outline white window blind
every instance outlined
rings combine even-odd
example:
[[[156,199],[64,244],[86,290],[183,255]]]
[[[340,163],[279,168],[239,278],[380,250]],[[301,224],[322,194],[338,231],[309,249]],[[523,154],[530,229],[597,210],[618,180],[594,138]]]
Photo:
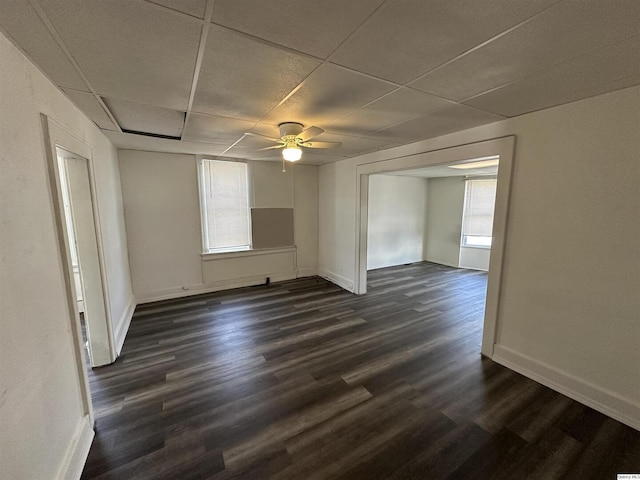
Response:
[[[491,243],[494,209],[496,193],[497,179],[471,179],[466,181],[464,213],[463,217],[462,240],[463,246],[480,247],[490,247]]]
[[[247,167],[246,163],[214,160],[201,160],[201,175],[203,218],[203,225],[205,248],[205,252],[215,252],[241,250],[250,248],[250,219],[248,195],[248,184]]]

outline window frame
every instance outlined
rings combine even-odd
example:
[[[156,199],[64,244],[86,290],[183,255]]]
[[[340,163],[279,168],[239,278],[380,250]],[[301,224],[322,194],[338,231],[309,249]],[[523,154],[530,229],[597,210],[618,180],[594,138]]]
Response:
[[[251,218],[251,201],[252,197],[249,164],[245,161],[236,160],[225,158],[220,158],[197,155],[196,162],[198,182],[198,192],[200,211],[200,222],[202,255],[213,255],[237,252],[249,251],[253,250],[252,243]],[[209,229],[207,213],[206,186],[204,175],[204,167],[206,161],[224,162],[233,163],[240,163],[245,165],[247,200],[247,223],[248,245],[213,248],[209,248]]]
[[[497,195],[497,175],[489,175],[483,176],[465,177],[463,180],[465,184],[463,202],[463,208],[460,243],[460,247],[487,250],[491,250],[493,242],[493,224],[495,220],[495,198]],[[467,216],[467,211],[469,191],[469,182],[483,180],[494,180],[496,192],[494,195],[494,205],[492,217],[492,236],[478,235],[471,235],[465,234],[465,220]],[[487,245],[467,243],[467,237],[473,237],[481,239],[489,239],[489,244]]]

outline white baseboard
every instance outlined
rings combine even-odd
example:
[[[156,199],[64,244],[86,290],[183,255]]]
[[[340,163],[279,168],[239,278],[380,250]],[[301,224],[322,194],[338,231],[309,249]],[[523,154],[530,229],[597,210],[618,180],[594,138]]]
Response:
[[[297,273],[297,278],[308,277],[314,276],[318,275],[318,271],[317,267],[304,267],[302,268],[298,268]]]
[[[319,268],[317,274],[333,283],[350,292],[354,293],[354,282],[340,275],[330,271],[323,269]]]
[[[128,304],[121,317],[119,321],[118,326],[116,330],[115,340],[116,344],[116,355],[119,356],[123,346],[126,336],[128,332],[133,314],[136,306],[135,297],[131,294]]]
[[[138,304],[150,303],[157,301],[172,299],[213,292],[249,286],[264,284],[266,275],[270,277],[271,282],[276,282],[294,279],[297,277],[295,272],[280,274],[270,274],[213,282],[206,284],[200,284],[191,286],[187,291],[180,287],[157,291],[144,293],[136,296]]]
[[[615,393],[526,356],[506,347],[495,344],[494,349],[493,360],[511,369],[602,413],[635,429],[640,431],[640,405],[627,398],[621,396]]]
[[[81,421],[77,428],[73,439],[61,466],[56,478],[59,480],[76,480],[80,479],[95,434],[90,421],[90,418],[87,414]]]

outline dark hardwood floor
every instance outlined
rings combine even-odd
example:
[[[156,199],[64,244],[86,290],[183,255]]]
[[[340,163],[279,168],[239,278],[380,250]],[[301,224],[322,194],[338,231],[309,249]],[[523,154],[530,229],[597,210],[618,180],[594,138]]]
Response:
[[[138,306],[120,358],[114,365],[93,370],[90,376],[97,431],[82,479],[427,479],[546,479],[616,479],[616,473],[640,472],[640,433],[480,356],[480,344],[487,275],[422,263],[371,271],[367,296],[352,295],[322,279],[310,278]]]

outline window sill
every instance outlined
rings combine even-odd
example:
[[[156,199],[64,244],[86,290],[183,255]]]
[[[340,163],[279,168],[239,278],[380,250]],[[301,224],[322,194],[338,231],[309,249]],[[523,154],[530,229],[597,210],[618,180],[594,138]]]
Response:
[[[491,247],[489,246],[479,246],[465,245],[461,245],[461,248],[477,249],[484,250],[491,250]]]
[[[262,255],[295,252],[296,250],[296,246],[291,246],[289,247],[268,248],[262,249],[257,249],[241,250],[229,252],[224,252],[202,253],[201,256],[203,261],[209,261],[221,259],[241,257],[249,257],[258,255]]]

